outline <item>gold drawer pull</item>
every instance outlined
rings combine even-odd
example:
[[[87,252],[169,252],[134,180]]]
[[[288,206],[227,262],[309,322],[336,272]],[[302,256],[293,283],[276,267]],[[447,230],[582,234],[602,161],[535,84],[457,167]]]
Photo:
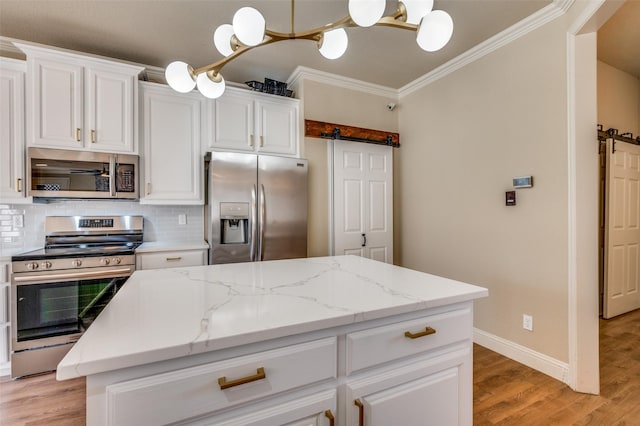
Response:
[[[96,139],[95,136],[96,132],[93,128],[91,131],[91,143],[96,143]]]
[[[404,336],[411,339],[414,339],[437,333],[436,332],[436,330],[431,327],[427,326],[424,331],[419,332],[414,334],[408,331],[404,332]]]
[[[80,134],[81,130],[80,128],[76,128],[76,141],[79,142],[81,141],[81,137]]]
[[[167,256],[166,261],[178,261],[182,259],[181,255],[176,257],[168,257]]]
[[[257,368],[257,369],[257,370],[255,375],[245,377],[229,381],[228,382],[225,376],[219,378],[218,381],[221,390],[256,381],[266,378],[266,374],[263,367]]]
[[[22,192],[22,178],[17,178],[16,181],[16,188],[17,192]]]
[[[335,419],[331,411],[332,410],[326,410],[324,414],[329,420],[329,426],[335,426]]]
[[[353,401],[355,402],[354,403],[358,408],[358,418],[359,420],[358,425],[360,426],[364,426],[364,406],[362,402],[358,399],[357,399]]]

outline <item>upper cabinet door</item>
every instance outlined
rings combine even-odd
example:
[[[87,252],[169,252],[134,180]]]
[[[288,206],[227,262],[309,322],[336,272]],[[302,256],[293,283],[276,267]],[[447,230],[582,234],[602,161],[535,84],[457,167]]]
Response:
[[[84,145],[82,140],[83,114],[83,67],[77,65],[38,58],[30,62],[28,74],[31,85],[31,91],[29,100],[30,112],[27,116],[29,120],[29,135],[28,144],[54,148],[80,148]]]
[[[94,68],[87,68],[86,73],[86,126],[83,133],[86,146],[90,144],[90,149],[112,152],[134,152],[134,113],[133,108],[134,90],[137,80],[129,74]]]
[[[228,88],[222,97],[210,102],[212,122],[212,135],[203,146],[203,151],[219,150],[239,152],[251,152],[295,157],[299,155],[299,100],[264,94],[241,89]]]
[[[27,76],[26,80],[27,106],[27,145],[48,148],[60,148],[120,153],[137,153],[137,111],[138,75],[143,71],[143,67],[95,57],[28,44],[13,43],[27,55]]]
[[[203,172],[204,162],[201,153],[201,136],[205,133],[203,112],[206,100],[198,93],[179,94],[166,86],[153,83],[141,83],[143,142],[144,192],[140,200],[140,204],[162,204],[166,205],[177,204],[184,205],[189,204],[204,205],[202,187],[204,179]]]
[[[19,203],[27,201],[25,197],[25,184],[24,165],[25,153],[24,148],[25,144],[24,129],[24,109],[25,87],[24,79],[26,66],[23,61],[18,61],[4,58],[0,58],[0,203],[8,202],[13,203]]]
[[[257,148],[258,152],[290,155],[297,155],[298,125],[298,104],[291,102],[287,99],[275,101],[259,99],[256,103],[256,115],[258,119],[256,123],[258,137]]]
[[[210,146],[211,149],[224,148],[236,151],[254,151],[255,142],[253,108],[253,99],[250,94],[238,93],[234,93],[227,89],[226,93],[220,98],[215,101],[213,136]]]

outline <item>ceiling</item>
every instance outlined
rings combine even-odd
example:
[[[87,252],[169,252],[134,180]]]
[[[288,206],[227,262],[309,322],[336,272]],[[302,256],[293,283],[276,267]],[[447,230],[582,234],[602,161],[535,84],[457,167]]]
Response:
[[[268,29],[289,33],[291,24],[291,2],[286,0],[0,0],[0,36],[35,42],[164,68],[172,60],[182,60],[197,68],[222,58],[213,45],[211,36],[218,25],[231,22],[234,13],[239,7],[251,5],[260,10],[266,18]],[[384,27],[348,29],[349,47],[343,58],[332,61],[322,58],[313,42],[300,40],[285,41],[252,50],[226,65],[222,71],[226,80],[238,82],[268,78],[285,81],[299,65],[393,88],[400,88],[549,4],[552,0],[435,0],[435,9],[445,9],[453,18],[455,25],[452,41],[440,51],[433,53],[424,52],[416,45],[414,32]],[[348,12],[347,0],[297,0],[295,4],[295,30],[300,31],[321,26],[344,17]],[[605,49],[612,54],[604,61],[639,76],[639,55]],[[607,33],[607,43],[634,47],[630,42],[623,42],[614,25]],[[634,53],[640,51],[637,20],[631,26],[636,38]],[[627,62],[636,61],[635,65],[617,66],[623,57],[634,57]],[[395,11],[396,1],[387,1],[386,15]],[[632,5],[623,5],[637,11],[640,0],[627,0]],[[624,16],[625,29],[633,19]]]

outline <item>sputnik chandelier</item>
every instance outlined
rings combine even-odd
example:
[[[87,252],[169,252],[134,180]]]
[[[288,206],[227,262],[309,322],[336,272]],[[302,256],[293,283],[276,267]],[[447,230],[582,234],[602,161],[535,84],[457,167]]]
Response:
[[[433,0],[399,0],[396,12],[388,16],[383,16],[387,0],[348,0],[349,15],[333,23],[298,33],[294,32],[295,0],[291,1],[291,32],[287,33],[276,32],[266,28],[265,19],[259,11],[251,7],[241,7],[234,16],[231,24],[223,24],[216,29],[213,40],[218,51],[225,57],[216,62],[195,69],[185,62],[175,61],[168,65],[165,71],[166,82],[175,90],[182,93],[188,93],[196,87],[204,96],[214,99],[221,96],[225,89],[225,80],[219,71],[231,60],[254,48],[285,40],[298,39],[316,41],[321,55],[328,59],[337,59],[343,55],[348,45],[348,37],[345,28],[356,27],[387,26],[417,32],[416,39],[418,46],[428,52],[437,51],[447,44],[453,34],[453,20],[447,12],[440,10],[433,10]]]

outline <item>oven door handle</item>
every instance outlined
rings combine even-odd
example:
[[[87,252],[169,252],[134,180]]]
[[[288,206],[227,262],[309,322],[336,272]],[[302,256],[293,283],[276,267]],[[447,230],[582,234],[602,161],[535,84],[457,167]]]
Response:
[[[17,284],[22,283],[45,282],[56,282],[66,280],[82,279],[101,278],[111,278],[131,275],[133,271],[133,267],[128,267],[126,268],[122,268],[105,271],[73,272],[67,273],[19,276],[14,276],[14,282]]]

